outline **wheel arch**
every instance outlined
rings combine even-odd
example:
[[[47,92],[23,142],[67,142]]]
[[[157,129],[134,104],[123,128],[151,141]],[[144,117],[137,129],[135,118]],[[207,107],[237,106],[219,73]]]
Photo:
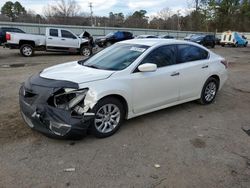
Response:
[[[220,86],[220,77],[218,75],[214,74],[212,75],[207,79],[212,78],[213,78],[217,80],[218,82],[218,89]]]
[[[31,40],[21,40],[20,39],[19,44],[20,47],[25,44],[29,44],[33,47],[35,47],[35,42]]]
[[[119,100],[122,104],[125,110],[125,119],[127,119],[129,109],[127,100],[122,95],[118,94],[110,94],[106,95],[100,98],[97,103],[102,100],[106,98],[115,98]]]

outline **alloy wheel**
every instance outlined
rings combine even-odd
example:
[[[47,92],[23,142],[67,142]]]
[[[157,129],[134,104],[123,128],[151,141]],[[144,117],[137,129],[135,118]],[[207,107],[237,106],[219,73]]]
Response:
[[[209,102],[213,100],[215,96],[217,91],[217,87],[215,82],[211,82],[206,86],[205,91],[205,99],[208,103]]]
[[[94,122],[96,129],[101,133],[108,133],[114,130],[119,123],[120,122],[121,114],[121,113],[118,107],[114,104],[105,104],[97,111],[96,116]]]

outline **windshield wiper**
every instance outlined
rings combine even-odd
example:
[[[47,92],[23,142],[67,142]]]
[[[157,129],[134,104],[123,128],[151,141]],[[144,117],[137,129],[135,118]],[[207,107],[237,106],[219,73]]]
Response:
[[[84,66],[97,69],[101,69],[100,68],[94,65],[87,65],[83,64]]]

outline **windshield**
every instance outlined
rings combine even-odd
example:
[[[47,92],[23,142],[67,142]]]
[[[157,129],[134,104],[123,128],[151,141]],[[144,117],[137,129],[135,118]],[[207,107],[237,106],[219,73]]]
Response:
[[[200,35],[196,35],[192,37],[191,38],[191,39],[198,40],[202,39],[204,36]]]
[[[106,35],[107,38],[110,37],[114,36],[114,33],[112,32]]]
[[[148,46],[143,45],[127,44],[115,44],[103,50],[86,61],[83,65],[86,66],[99,69],[110,70],[122,70],[126,68],[136,60],[140,55],[144,53]]]

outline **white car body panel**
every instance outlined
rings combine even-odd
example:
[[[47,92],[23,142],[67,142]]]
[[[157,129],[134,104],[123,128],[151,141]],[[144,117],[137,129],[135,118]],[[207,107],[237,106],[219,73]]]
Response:
[[[128,108],[127,119],[168,107],[190,101],[195,100],[200,98],[203,85],[210,76],[215,75],[220,78],[220,89],[227,79],[227,71],[224,65],[220,61],[225,59],[202,46],[194,43],[184,41],[155,39],[135,39],[121,42],[119,43],[148,45],[150,47],[129,66],[125,69],[120,71],[112,71],[102,70],[86,67],[74,62],[64,64],[45,69],[40,76],[51,79],[64,80],[72,81],[78,83],[80,88],[90,88],[85,99],[85,105],[91,108],[101,99],[106,96],[113,95],[118,95],[122,97],[126,100]],[[143,58],[153,50],[162,45],[167,45],[169,44],[188,44],[200,47],[208,51],[209,53],[209,59],[204,60],[173,65],[159,68],[154,72],[133,72]],[[172,76],[170,75],[176,72],[180,72],[179,76]],[[201,68],[204,66],[209,66],[205,68]]]

